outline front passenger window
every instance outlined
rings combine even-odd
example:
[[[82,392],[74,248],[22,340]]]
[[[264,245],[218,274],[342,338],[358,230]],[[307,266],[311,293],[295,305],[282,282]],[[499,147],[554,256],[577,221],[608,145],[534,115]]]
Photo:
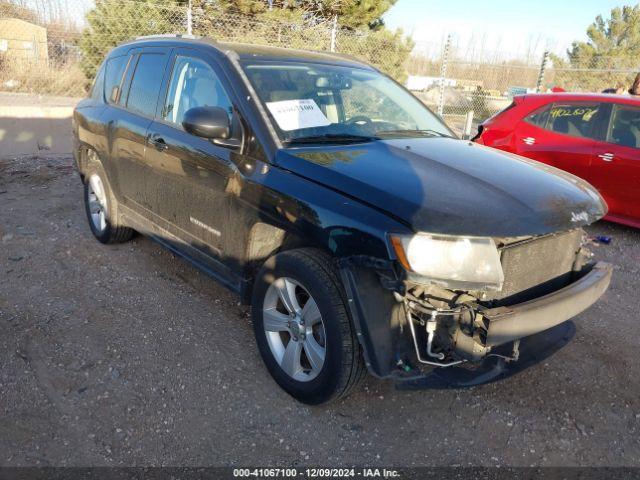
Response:
[[[163,112],[163,119],[182,128],[182,123],[185,112],[194,107],[206,106],[219,107],[225,109],[231,122],[233,114],[232,105],[217,76],[209,65],[200,59],[178,56],[175,62]]]
[[[611,123],[608,135],[607,141],[619,145],[634,148],[640,148],[640,109],[635,107],[619,105],[615,105]]]

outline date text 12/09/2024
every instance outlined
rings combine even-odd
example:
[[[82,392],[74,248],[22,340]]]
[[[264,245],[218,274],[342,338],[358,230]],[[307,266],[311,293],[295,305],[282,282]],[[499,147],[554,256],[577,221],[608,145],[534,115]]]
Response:
[[[293,478],[297,477],[316,478],[399,478],[400,474],[397,470],[382,468],[308,468],[301,469],[292,468],[242,468],[233,470],[233,478]]]

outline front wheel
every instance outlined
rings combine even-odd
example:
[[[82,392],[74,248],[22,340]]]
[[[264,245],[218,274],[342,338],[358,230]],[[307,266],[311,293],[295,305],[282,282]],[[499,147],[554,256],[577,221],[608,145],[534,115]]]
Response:
[[[319,404],[334,400],[347,394],[364,376],[365,370],[360,348],[347,312],[339,281],[329,256],[315,249],[301,249],[281,253],[269,259],[258,274],[253,292],[252,311],[253,325],[259,350],[269,372],[279,385],[296,399],[309,404]]]

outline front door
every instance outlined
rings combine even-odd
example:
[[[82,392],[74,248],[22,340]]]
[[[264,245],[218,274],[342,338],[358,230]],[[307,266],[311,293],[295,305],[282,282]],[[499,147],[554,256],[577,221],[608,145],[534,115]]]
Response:
[[[162,109],[148,130],[147,164],[153,169],[153,179],[162,198],[156,213],[174,234],[209,257],[223,258],[223,238],[228,221],[229,210],[227,193],[230,181],[237,169],[231,159],[235,152],[232,148],[216,145],[213,141],[187,133],[181,125],[185,112],[191,108],[201,106],[217,106],[226,109],[232,122],[232,137],[241,139],[242,133],[228,93],[214,59],[206,54],[187,49],[177,49],[173,55],[171,72]]]
[[[628,105],[616,104],[613,108],[605,141],[597,142],[592,168],[592,182],[598,189],[608,203],[610,215],[619,217],[623,220],[633,220],[640,223],[640,108]]]

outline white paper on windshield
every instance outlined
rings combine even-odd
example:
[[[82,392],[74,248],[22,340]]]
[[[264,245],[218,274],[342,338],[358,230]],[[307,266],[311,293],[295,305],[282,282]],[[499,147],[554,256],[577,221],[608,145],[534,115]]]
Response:
[[[267,102],[266,105],[281,129],[287,131],[314,127],[329,126],[330,122],[320,109],[313,99],[298,99],[273,102]]]

